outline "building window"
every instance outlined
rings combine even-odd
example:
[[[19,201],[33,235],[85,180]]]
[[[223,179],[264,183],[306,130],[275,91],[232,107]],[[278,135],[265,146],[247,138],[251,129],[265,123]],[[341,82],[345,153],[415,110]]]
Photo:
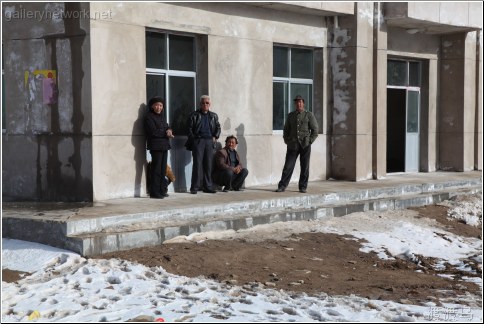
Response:
[[[186,121],[189,115],[196,106],[196,68],[195,45],[195,38],[191,36],[178,35],[151,31],[146,31],[146,75],[147,101],[154,96],[160,96],[164,98],[166,103],[164,110],[168,122],[172,128],[175,135],[186,135]]]
[[[297,95],[301,95],[305,100],[305,109],[312,112],[313,88],[313,50],[311,49],[277,46],[273,46],[273,130],[282,130],[288,113],[295,110],[291,100]]]
[[[390,86],[416,87],[420,87],[420,74],[420,62],[411,61],[395,60],[388,60],[387,65],[387,85]]]

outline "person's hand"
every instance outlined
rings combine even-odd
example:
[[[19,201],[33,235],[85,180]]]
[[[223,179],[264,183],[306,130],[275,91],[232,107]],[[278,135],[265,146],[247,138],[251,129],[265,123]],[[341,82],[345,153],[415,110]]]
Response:
[[[239,164],[238,167],[237,165],[234,169],[234,172],[235,174],[239,174],[241,172],[241,168]]]
[[[171,129],[168,129],[166,132],[167,136],[170,138],[174,138],[174,136]]]

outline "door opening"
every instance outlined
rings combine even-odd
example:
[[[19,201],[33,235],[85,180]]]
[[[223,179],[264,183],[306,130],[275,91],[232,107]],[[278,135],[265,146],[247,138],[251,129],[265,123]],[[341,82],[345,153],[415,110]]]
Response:
[[[419,141],[420,117],[420,86],[421,64],[417,62],[398,60],[388,60],[387,83],[387,173],[400,172],[419,172],[419,151],[420,145]]]
[[[387,91],[387,169],[387,173],[398,172],[405,172],[405,132],[406,108],[406,91],[403,89],[393,89],[389,88]]]

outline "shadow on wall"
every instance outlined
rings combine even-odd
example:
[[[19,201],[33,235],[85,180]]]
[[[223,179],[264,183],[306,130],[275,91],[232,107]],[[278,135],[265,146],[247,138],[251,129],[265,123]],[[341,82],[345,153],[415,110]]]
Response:
[[[48,64],[49,70],[58,71],[63,68],[73,76],[71,82],[57,83],[49,77],[42,79],[35,78],[32,82],[41,81],[46,87],[41,88],[46,100],[39,103],[49,107],[50,121],[45,125],[46,131],[37,130],[35,123],[29,124],[25,137],[30,143],[31,139],[29,134],[33,134],[34,138],[37,143],[36,168],[36,193],[27,199],[43,201],[93,201],[92,172],[92,134],[83,130],[85,123],[90,121],[91,116],[86,118],[83,108],[83,101],[86,95],[82,90],[85,83],[89,84],[90,80],[85,81],[86,75],[83,69],[83,51],[87,34],[81,25],[79,19],[63,19],[64,32],[53,34],[45,38],[45,56],[40,55],[38,64]],[[72,114],[70,119],[72,130],[66,131],[62,121],[67,117],[66,112],[70,107],[66,107],[64,101],[58,99],[72,90]],[[65,3],[65,11],[81,12],[81,3]],[[71,52],[59,50],[60,43],[67,42]],[[34,114],[33,106],[35,97],[29,101],[28,113]],[[35,115],[26,115],[28,119],[35,119]],[[70,65],[61,64],[70,61]],[[33,88],[28,91],[38,91]],[[37,77],[43,75],[38,73]]]
[[[239,156],[242,161],[240,161],[245,168],[249,168],[247,166],[247,145],[246,140],[244,136],[245,127],[242,123],[237,127],[235,128],[236,132],[236,136],[238,141],[237,151],[239,154]]]
[[[143,123],[144,121],[144,117],[147,111],[147,107],[144,103],[139,106],[138,112],[138,116],[133,125],[131,139],[131,143],[134,147],[135,174],[134,189],[134,197],[141,197],[141,184],[143,171],[147,165],[146,156],[146,142]]]
[[[181,102],[173,105],[177,107],[174,113],[175,119],[171,125],[175,138],[170,140],[171,147],[170,156],[168,163],[171,167],[176,177],[176,179],[173,185],[173,190],[176,192],[187,192],[191,179],[191,151],[186,150],[185,145],[187,138],[186,133],[188,126],[188,120],[191,113],[191,106],[183,102]]]
[[[214,146],[212,158],[212,168],[211,172],[212,176],[212,184],[214,189],[217,190],[222,190],[222,186],[219,185],[215,183],[213,175],[213,173],[216,167],[216,161],[215,157],[217,152],[225,147],[225,139],[223,139],[219,138],[215,144],[214,142]],[[203,187],[202,178],[199,185],[199,189]]]
[[[170,165],[176,177],[176,179],[173,184],[173,188],[175,192],[187,192],[191,179],[191,151],[186,150],[184,145],[187,139],[187,136],[174,134],[175,138],[170,140],[171,144],[170,156],[170,160],[168,164]]]

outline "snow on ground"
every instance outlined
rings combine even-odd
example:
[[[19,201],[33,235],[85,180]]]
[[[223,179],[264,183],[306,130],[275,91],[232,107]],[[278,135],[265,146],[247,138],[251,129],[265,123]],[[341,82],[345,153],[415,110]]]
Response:
[[[448,216],[455,219],[460,220],[469,225],[478,227],[482,222],[482,203],[480,203],[482,200],[482,196],[476,195],[471,195],[469,196],[457,196],[452,199],[444,201],[441,205],[446,206],[451,208],[448,211]]]
[[[255,285],[231,286],[200,278],[189,278],[170,274],[160,267],[150,268],[122,260],[87,260],[74,253],[35,243],[6,239],[2,239],[2,268],[33,273],[15,283],[2,283],[2,322],[36,321],[43,322],[79,322],[124,321],[136,318],[154,321],[160,318],[168,322],[180,321],[211,322],[217,321],[248,322],[280,321],[285,322],[346,321],[363,322],[400,321],[437,321],[482,322],[483,317],[480,296],[467,296],[467,300],[472,307],[449,303],[439,307],[431,302],[424,306],[406,305],[388,301],[372,300],[354,296],[329,296],[323,293],[317,297],[310,297],[304,294],[296,295]],[[355,213],[342,217],[325,219],[320,221],[278,223],[258,226],[246,230],[202,233],[176,238],[170,241],[202,241],[208,239],[229,239],[237,237],[254,240],[258,237],[271,238],[285,238],[293,233],[310,232],[327,232],[352,235],[367,241],[362,247],[362,251],[377,251],[382,258],[428,256],[438,258],[457,267],[463,262],[459,259],[482,254],[482,242],[477,239],[460,237],[447,232],[433,220],[415,217],[415,211],[398,211]],[[481,198],[465,208],[462,204],[453,204],[461,216],[483,202]],[[482,278],[471,279],[482,286]],[[477,260],[482,266],[482,256]]]

